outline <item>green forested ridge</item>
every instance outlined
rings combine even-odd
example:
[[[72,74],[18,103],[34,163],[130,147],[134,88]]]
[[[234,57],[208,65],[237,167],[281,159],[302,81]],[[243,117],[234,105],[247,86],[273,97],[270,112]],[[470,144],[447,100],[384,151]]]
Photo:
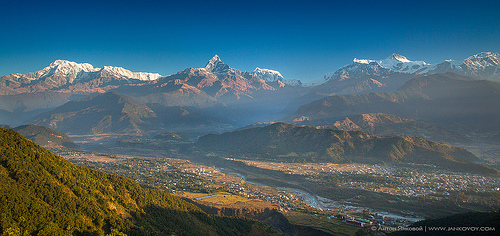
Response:
[[[165,192],[142,188],[133,181],[117,175],[108,174],[88,168],[74,165],[46,150],[12,130],[0,129],[0,234],[12,235],[100,235],[112,233],[116,234],[121,232],[131,235],[240,235],[256,233],[274,233],[271,229],[259,222],[250,220],[209,216],[197,207]]]
[[[14,128],[12,126],[3,124],[0,124],[0,128],[10,129]]]
[[[47,127],[34,125],[30,124],[31,125],[24,125],[13,128],[14,130],[41,146],[48,147],[58,147],[62,146],[63,147],[77,149],[78,145],[71,140],[66,134],[51,129]]]
[[[275,161],[347,163],[351,162],[364,163],[379,163],[383,162],[394,163],[408,163],[429,164],[462,171],[472,171],[487,174],[498,174],[498,171],[486,166],[473,163],[478,160],[473,154],[463,149],[427,140],[422,138],[379,136],[361,131],[350,131],[327,129],[320,129],[308,126],[297,126],[285,123],[277,123],[267,126],[220,134],[211,134],[201,137],[196,144],[200,148],[210,151],[219,151],[236,155],[248,155],[248,159],[258,157]]]

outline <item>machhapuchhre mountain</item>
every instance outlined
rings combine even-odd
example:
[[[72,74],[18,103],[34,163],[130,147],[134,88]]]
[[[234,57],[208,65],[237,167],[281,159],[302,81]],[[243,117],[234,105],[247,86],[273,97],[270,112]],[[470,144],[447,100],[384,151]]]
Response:
[[[473,171],[478,173],[498,175],[500,172],[487,166],[474,163],[478,158],[463,148],[458,148],[416,137],[396,136],[380,136],[360,131],[350,131],[318,128],[307,126],[300,126],[284,123],[276,123],[266,126],[219,134],[209,134],[199,138],[195,146],[209,151],[220,152],[240,158],[255,160],[261,159],[265,160],[291,162],[362,163],[410,163],[436,165],[446,168],[461,171]]]
[[[0,129],[0,198],[2,202],[0,206],[1,225],[0,232],[16,234],[39,235],[116,235],[123,233],[130,235],[267,235],[278,233],[258,221],[208,215],[196,206],[162,191],[141,188],[138,184],[129,179],[116,175],[108,174],[85,167],[74,165],[32,142],[13,130]]]

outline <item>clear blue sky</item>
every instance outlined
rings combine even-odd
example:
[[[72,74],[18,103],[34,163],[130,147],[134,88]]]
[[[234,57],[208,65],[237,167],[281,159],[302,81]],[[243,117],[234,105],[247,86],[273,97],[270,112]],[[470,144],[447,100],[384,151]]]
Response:
[[[90,63],[96,67],[107,65],[120,66],[133,71],[157,72],[163,75],[169,75],[189,67],[202,67],[215,54],[232,67],[242,70],[250,71],[257,67],[279,70],[286,78],[307,81],[317,79],[351,62],[353,58],[382,59],[395,52],[414,60],[422,60],[435,64],[447,59],[460,60],[483,51],[500,52],[500,1],[329,1],[306,0],[302,1],[180,1],[44,1],[0,0],[0,75],[32,72],[43,68],[56,59]]]

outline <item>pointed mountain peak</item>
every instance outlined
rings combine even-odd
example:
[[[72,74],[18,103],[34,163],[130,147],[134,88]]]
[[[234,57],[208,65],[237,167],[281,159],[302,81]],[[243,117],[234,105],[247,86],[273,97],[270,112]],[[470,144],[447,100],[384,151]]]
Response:
[[[220,57],[217,55],[216,55],[211,59],[210,59],[206,66],[205,65],[204,69],[215,74],[225,74],[229,71],[230,67],[228,65],[221,61]]]
[[[410,62],[410,60],[409,60],[404,56],[394,53],[387,58],[387,59],[400,61],[401,62]]]

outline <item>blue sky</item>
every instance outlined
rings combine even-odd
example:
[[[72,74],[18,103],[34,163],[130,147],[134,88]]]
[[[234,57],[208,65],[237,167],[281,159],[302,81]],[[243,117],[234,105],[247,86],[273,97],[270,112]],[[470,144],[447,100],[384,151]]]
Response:
[[[0,0],[0,75],[31,72],[42,69],[57,59],[89,63],[97,67],[107,65],[123,67],[132,71],[156,72],[167,76],[189,67],[203,67],[214,54],[218,54],[224,62],[237,69],[251,71],[256,67],[279,70],[287,79],[299,79],[305,82],[320,78],[325,74],[352,62],[352,58],[382,59],[396,52],[412,60],[423,60],[433,64],[448,59],[460,60],[483,51],[500,52],[500,1],[317,1],[313,0],[303,1],[129,1],[8,1]]]

